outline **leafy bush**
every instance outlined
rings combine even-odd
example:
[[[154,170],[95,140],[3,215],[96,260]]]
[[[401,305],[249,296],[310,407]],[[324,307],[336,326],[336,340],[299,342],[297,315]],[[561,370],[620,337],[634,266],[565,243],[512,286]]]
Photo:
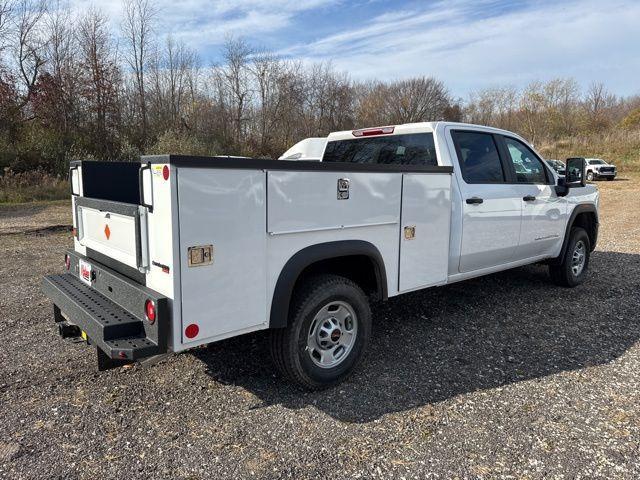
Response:
[[[626,129],[630,130],[635,129],[640,129],[640,108],[637,108],[628,114],[621,122],[621,126]]]
[[[210,155],[214,154],[211,147],[206,145],[195,137],[187,133],[183,133],[173,130],[169,130],[158,137],[157,141],[148,151],[149,154],[172,154],[195,155]]]

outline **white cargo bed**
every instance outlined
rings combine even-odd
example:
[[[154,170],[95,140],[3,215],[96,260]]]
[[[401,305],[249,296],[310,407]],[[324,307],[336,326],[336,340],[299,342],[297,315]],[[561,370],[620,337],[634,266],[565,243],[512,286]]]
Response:
[[[179,292],[175,295],[174,333],[185,348],[272,326],[274,303],[286,265],[295,255],[311,246],[364,243],[379,255],[383,264],[386,296],[393,296],[406,291],[446,283],[451,209],[451,173],[448,167],[412,167],[236,159],[199,159],[187,157],[168,156],[152,158],[170,165],[179,222]],[[195,267],[187,262],[189,248],[212,245],[213,256],[211,264]],[[186,329],[193,324],[198,325],[198,334],[192,338],[185,336]],[[346,181],[349,195],[340,199],[339,184]]]
[[[167,296],[171,317],[168,344],[171,350],[178,351],[252,331],[280,326],[277,322],[286,321],[292,286],[301,271],[295,271],[296,258],[307,255],[336,257],[336,249],[347,255],[375,256],[380,298],[447,282],[449,237],[451,217],[451,168],[442,166],[382,165],[262,160],[216,157],[208,158],[169,155],[144,157],[135,174],[141,178],[138,204],[75,195],[76,252]],[[104,171],[85,161],[78,170],[96,170],[95,178],[83,173],[80,188],[100,182]],[[211,252],[210,262],[194,263],[191,252]]]

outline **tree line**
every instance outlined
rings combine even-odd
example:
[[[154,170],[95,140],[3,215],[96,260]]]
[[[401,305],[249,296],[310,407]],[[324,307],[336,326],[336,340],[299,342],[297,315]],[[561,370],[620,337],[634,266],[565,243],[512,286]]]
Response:
[[[43,0],[0,0],[0,166],[19,172],[40,168],[53,173],[64,173],[70,160],[91,158],[127,161],[149,153],[225,154],[276,157],[294,143],[306,137],[323,136],[332,131],[387,124],[439,120],[465,121],[501,127],[518,132],[533,142],[548,141],[574,135],[617,128],[640,129],[640,96],[622,98],[608,91],[603,84],[591,84],[585,92],[573,78],[531,83],[523,89],[512,87],[489,88],[472,93],[467,100],[454,98],[444,83],[430,76],[394,81],[356,81],[326,63],[307,65],[252,46],[240,38],[229,38],[222,48],[220,63],[204,64],[195,50],[170,35],[160,34],[159,13],[152,0],[125,0],[117,29],[105,14],[94,6],[76,13],[59,3]]]

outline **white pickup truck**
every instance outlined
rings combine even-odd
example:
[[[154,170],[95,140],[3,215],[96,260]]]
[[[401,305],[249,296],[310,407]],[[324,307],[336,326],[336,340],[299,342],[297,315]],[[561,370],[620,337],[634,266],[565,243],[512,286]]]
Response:
[[[361,359],[371,333],[370,302],[425,288],[448,284],[535,262],[548,262],[552,279],[569,288],[584,281],[598,232],[598,189],[585,183],[584,159],[569,159],[566,178],[559,179],[527,142],[513,133],[475,125],[439,122],[398,125],[329,134],[321,162],[168,155],[143,157],[140,163],[82,161],[71,166],[74,248],[65,254],[65,273],[45,277],[42,286],[54,305],[54,318],[63,337],[81,337],[97,347],[99,369],[169,352],[178,352],[248,332],[270,329],[274,364],[287,378],[307,388],[321,388],[344,379]]]

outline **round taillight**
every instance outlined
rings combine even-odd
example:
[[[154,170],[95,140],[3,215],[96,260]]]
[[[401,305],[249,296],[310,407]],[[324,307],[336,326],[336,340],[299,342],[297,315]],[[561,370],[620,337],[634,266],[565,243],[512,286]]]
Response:
[[[65,266],[67,270],[70,270],[70,264],[71,260],[69,255],[67,254],[65,254]]]
[[[188,338],[194,338],[198,335],[199,331],[199,328],[197,324],[191,324],[186,327],[185,332],[185,336]]]
[[[145,303],[145,312],[147,319],[150,323],[154,323],[156,319],[156,309],[155,304],[152,300],[148,299]]]
[[[164,180],[168,180],[170,171],[168,166],[166,165],[165,165],[162,170],[162,172]]]

